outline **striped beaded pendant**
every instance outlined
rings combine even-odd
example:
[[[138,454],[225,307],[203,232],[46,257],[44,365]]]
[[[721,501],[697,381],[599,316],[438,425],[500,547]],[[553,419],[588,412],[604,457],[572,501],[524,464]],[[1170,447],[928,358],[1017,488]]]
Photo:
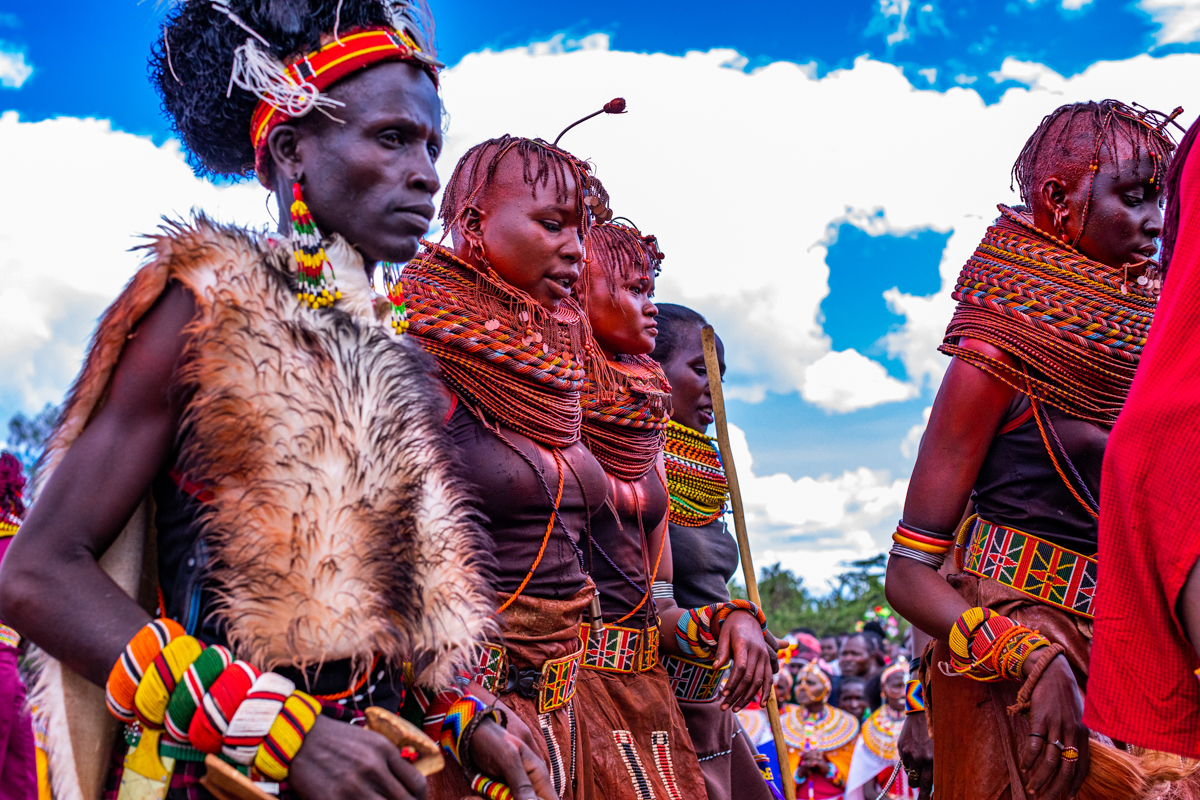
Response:
[[[336,289],[334,270],[325,252],[314,221],[304,200],[300,183],[295,181],[292,188],[294,200],[290,208],[291,224],[291,239],[295,258],[299,266],[298,276],[300,287],[297,297],[311,308],[315,309],[332,305],[335,300],[341,298],[341,293]]]

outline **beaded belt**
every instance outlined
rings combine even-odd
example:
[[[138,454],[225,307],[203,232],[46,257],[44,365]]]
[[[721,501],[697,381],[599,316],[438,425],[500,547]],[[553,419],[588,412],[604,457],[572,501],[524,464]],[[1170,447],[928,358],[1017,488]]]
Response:
[[[605,623],[602,629],[592,632],[590,624],[584,621],[581,626],[580,638],[585,644],[583,667],[594,670],[627,674],[648,671],[658,664],[659,632],[658,626],[642,629],[628,628]]]
[[[515,692],[525,698],[536,699],[538,714],[547,713],[566,706],[574,695],[578,670],[583,652],[582,648],[561,658],[545,661],[540,669],[521,669],[511,664],[505,646],[485,642],[481,648],[474,679],[487,691],[496,695],[509,692]]]
[[[675,656],[665,656],[663,662],[675,696],[680,701],[701,703],[710,702],[718,696],[725,673],[730,668],[728,664],[718,669],[710,665]]]
[[[977,576],[990,578],[1038,601],[1090,619],[1096,590],[1098,563],[1096,559],[1069,550],[1029,534],[990,523],[976,517],[964,524],[959,546],[968,543],[963,564],[964,571]]]

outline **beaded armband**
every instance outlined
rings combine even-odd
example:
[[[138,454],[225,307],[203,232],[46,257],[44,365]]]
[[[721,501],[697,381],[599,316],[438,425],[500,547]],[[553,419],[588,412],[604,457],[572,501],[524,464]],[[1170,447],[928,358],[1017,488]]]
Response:
[[[156,619],[145,626],[133,637],[111,670],[106,685],[106,704],[110,712],[119,720],[128,723],[136,722],[135,696],[145,671],[162,651],[172,640],[185,635],[184,629],[175,621],[168,619]]]
[[[676,640],[685,655],[700,660],[710,660],[714,657],[722,623],[732,613],[739,610],[751,612],[757,619],[762,629],[766,630],[765,614],[754,604],[745,600],[735,599],[727,602],[687,610],[678,620],[676,631]]]
[[[218,644],[205,649],[188,668],[171,695],[164,720],[167,735],[177,742],[190,744],[189,729],[193,718],[199,708],[206,693],[219,676],[232,662],[232,657],[228,649]]]
[[[237,660],[224,670],[204,696],[189,726],[189,737],[192,746],[206,753],[215,755],[221,753],[225,734],[229,727],[230,721],[260,675],[259,671],[245,661]]]
[[[1037,632],[1018,624],[1009,618],[984,608],[967,609],[950,631],[951,666],[956,673],[984,682],[1003,680],[1023,681],[1023,664],[1031,653],[1051,643]]]
[[[192,636],[184,635],[169,642],[147,667],[135,693],[134,708],[137,720],[145,729],[161,731],[164,727],[164,719],[171,695],[187,670],[204,650],[204,645]]]
[[[320,702],[304,692],[294,691],[284,703],[282,709],[275,718],[266,736],[258,747],[253,762],[255,768],[265,776],[275,781],[287,780],[291,762],[301,747],[305,737],[315,724],[321,710]]]
[[[290,680],[274,672],[267,672],[260,675],[235,712],[222,738],[222,754],[232,762],[247,766],[253,764],[260,746],[272,728],[275,720],[283,708],[285,702],[295,690],[295,684]]]
[[[489,717],[505,727],[507,721],[494,707],[490,707],[480,699],[463,693],[456,689],[451,689],[439,693],[429,702],[423,727],[426,734],[433,739],[470,774],[471,764],[468,751],[470,739],[478,725]]]
[[[925,711],[925,704],[923,696],[923,685],[919,679],[911,679],[906,682],[905,703],[905,715],[917,713],[921,713]]]
[[[954,545],[954,534],[945,534],[928,531],[908,525],[901,519],[892,537],[894,545],[889,554],[907,558],[923,563],[936,570],[941,568],[947,554]]]

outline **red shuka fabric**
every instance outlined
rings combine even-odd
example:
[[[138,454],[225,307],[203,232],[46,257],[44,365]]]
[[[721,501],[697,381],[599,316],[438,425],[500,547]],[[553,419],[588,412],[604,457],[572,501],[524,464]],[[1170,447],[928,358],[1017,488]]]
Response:
[[[1115,739],[1192,758],[1200,758],[1200,684],[1193,673],[1200,662],[1174,609],[1191,568],[1200,556],[1200,147],[1195,147],[1185,164],[1180,187],[1180,221],[1174,253],[1146,346],[1127,401],[1107,444],[1101,487],[1097,605],[1084,724]]]

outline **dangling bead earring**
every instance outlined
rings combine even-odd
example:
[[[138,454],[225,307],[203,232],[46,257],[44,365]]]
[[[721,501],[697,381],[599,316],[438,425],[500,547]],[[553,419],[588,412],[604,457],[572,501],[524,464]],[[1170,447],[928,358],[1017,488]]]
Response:
[[[301,289],[297,296],[303,302],[314,309],[332,305],[335,300],[341,298],[341,293],[336,288],[334,270],[324,250],[315,223],[303,198],[301,184],[297,181],[292,184],[294,200],[290,208],[291,224],[291,238],[294,255],[299,265],[299,278]]]
[[[387,297],[391,304],[391,325],[397,335],[402,335],[407,332],[409,325],[407,313],[406,300],[401,282],[401,273],[403,265],[390,262],[382,262],[384,281],[387,291]]]

